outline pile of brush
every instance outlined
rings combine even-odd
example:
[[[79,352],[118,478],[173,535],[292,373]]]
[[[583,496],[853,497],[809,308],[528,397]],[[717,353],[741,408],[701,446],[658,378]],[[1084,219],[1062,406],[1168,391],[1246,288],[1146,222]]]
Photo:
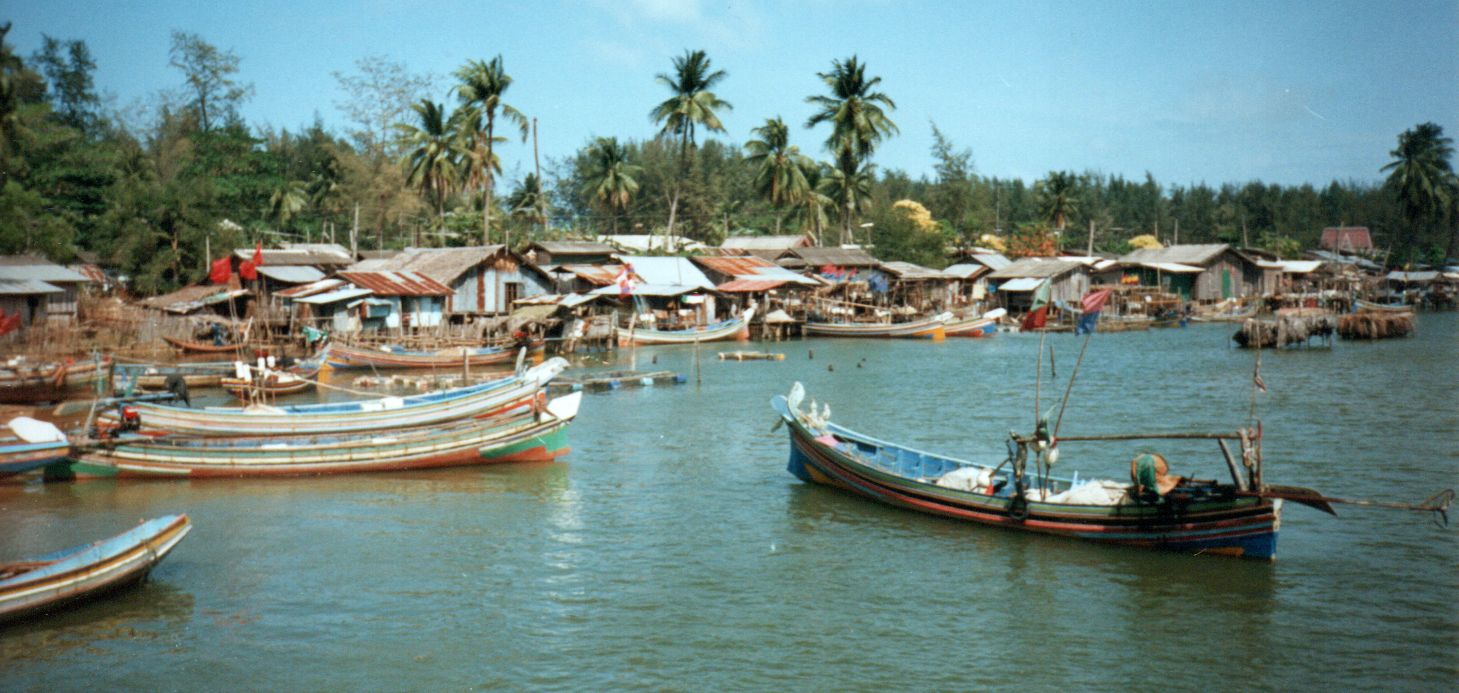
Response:
[[[1363,339],[1367,340],[1406,337],[1413,335],[1415,328],[1413,313],[1400,313],[1369,311],[1361,312],[1341,316],[1338,327],[1338,334],[1345,339]]]
[[[1338,328],[1337,320],[1331,315],[1322,314],[1309,316],[1293,315],[1282,315],[1273,321],[1264,321],[1253,319],[1247,319],[1233,337],[1239,346],[1247,348],[1271,348],[1295,345],[1307,345],[1315,337],[1329,343],[1331,336]]]

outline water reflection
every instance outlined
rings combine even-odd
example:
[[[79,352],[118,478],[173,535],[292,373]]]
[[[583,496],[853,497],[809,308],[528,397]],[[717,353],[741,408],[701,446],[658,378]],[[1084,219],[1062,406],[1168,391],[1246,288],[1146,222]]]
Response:
[[[110,641],[144,645],[149,642],[168,642],[189,623],[194,613],[193,593],[180,588],[170,579],[153,576],[141,584],[3,626],[0,634],[0,660],[7,670],[49,663],[68,657],[78,650],[90,650]]]

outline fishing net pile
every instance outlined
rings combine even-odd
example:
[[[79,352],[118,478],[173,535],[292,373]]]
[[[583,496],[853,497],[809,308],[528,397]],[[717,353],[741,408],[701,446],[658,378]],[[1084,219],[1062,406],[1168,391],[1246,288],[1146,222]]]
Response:
[[[1347,339],[1380,339],[1412,336],[1415,330],[1413,315],[1409,313],[1401,313],[1395,314],[1366,311],[1345,315],[1340,319],[1337,330],[1341,337]]]

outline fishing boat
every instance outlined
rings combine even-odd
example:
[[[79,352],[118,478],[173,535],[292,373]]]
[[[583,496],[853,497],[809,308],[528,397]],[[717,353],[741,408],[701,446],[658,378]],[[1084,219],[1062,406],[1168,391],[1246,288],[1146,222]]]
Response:
[[[183,353],[227,353],[237,351],[244,347],[237,344],[218,344],[180,339],[168,336],[162,336],[163,340]]]
[[[233,361],[201,362],[169,364],[159,364],[140,362],[123,362],[119,361],[114,368],[114,384],[116,389],[124,391],[131,389],[165,389],[168,378],[175,375],[181,378],[188,387],[195,388],[220,387],[223,379],[234,374],[236,370]]]
[[[12,620],[47,611],[65,604],[98,596],[141,581],[192,529],[187,515],[165,516],[143,522],[136,527],[112,538],[19,562],[0,563],[0,620]]]
[[[273,406],[255,404],[245,407],[213,407],[198,409],[154,402],[135,402],[107,408],[98,416],[100,428],[121,429],[128,418],[139,419],[140,430],[157,434],[236,435],[275,435],[345,433],[410,427],[497,415],[528,405],[547,384],[568,366],[566,360],[556,357],[531,368],[485,383],[416,395],[345,402]]]
[[[1388,304],[1375,302],[1362,299],[1355,299],[1355,309],[1358,311],[1367,311],[1391,313],[1411,313],[1415,310],[1412,304]]]
[[[740,316],[715,323],[677,330],[663,330],[643,327],[631,324],[629,328],[617,330],[619,346],[687,344],[732,340],[748,340],[748,326],[753,317],[756,307],[750,306]]]
[[[7,422],[10,435],[0,435],[0,478],[15,476],[64,459],[69,451],[70,443],[65,434],[52,424],[27,417],[17,417]]]
[[[492,346],[476,348],[458,347],[428,351],[412,350],[396,345],[383,345],[374,348],[336,343],[327,344],[321,356],[332,369],[444,369],[468,367],[509,366],[518,358],[519,348],[525,348],[529,359],[539,363],[545,354],[545,341],[537,340],[526,345]]]
[[[307,391],[314,388],[323,365],[316,361],[281,370],[255,368],[240,363],[233,374],[220,380],[220,386],[236,397],[245,400],[264,398],[268,399]]]
[[[0,403],[17,404],[30,404],[59,401],[72,394],[79,394],[94,387],[98,382],[105,384],[110,378],[113,363],[111,357],[94,357],[80,360],[72,359],[32,365],[19,360],[13,360],[7,364],[0,365]]]
[[[1214,322],[1243,322],[1248,319],[1256,317],[1261,305],[1254,303],[1244,307],[1233,299],[1211,306],[1197,309],[1188,319],[1193,322],[1203,323]]]
[[[289,476],[373,472],[528,461],[551,461],[569,453],[564,430],[576,415],[583,395],[579,392],[536,404],[523,414],[440,426],[430,426],[353,434],[229,438],[132,436],[79,443],[68,465],[55,465],[47,470],[47,480],[74,480],[121,477],[159,477],[176,478]]]
[[[806,321],[804,328],[806,334],[814,336],[880,338],[912,338],[939,339],[946,336],[945,325],[952,318],[951,313],[943,313],[919,320],[897,323],[820,322],[816,321]]]
[[[1007,314],[1005,309],[999,308],[975,317],[956,318],[950,319],[943,327],[946,337],[959,337],[980,338],[996,334],[999,319]]]
[[[797,382],[789,396],[776,396],[771,403],[790,433],[789,472],[804,481],[828,485],[894,506],[982,524],[1106,543],[1273,560],[1283,498],[1333,512],[1325,497],[1306,488],[1266,485],[1262,479],[1259,429],[1227,434],[1171,434],[1169,438],[1209,437],[1220,443],[1223,454],[1229,441],[1240,443],[1240,462],[1226,454],[1231,483],[1182,479],[1168,475],[1168,464],[1157,455],[1139,455],[1132,466],[1133,483],[1055,477],[1025,470],[1031,452],[1037,457],[1052,449],[1047,436],[1011,437],[1007,460],[993,467],[904,447],[847,429],[829,421],[829,406],[822,412],[801,410],[805,390]],[[1128,440],[1163,437],[1156,435],[1101,437],[1059,436],[1058,444],[1081,440]]]

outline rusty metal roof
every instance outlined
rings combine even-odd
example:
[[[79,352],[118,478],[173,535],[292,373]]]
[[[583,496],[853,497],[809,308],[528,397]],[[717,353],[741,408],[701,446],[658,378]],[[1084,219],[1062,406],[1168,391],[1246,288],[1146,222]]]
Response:
[[[453,293],[449,287],[420,273],[411,271],[351,271],[349,272],[338,272],[336,276],[362,288],[370,289],[375,295],[388,296],[445,296]]]
[[[720,285],[715,288],[719,291],[729,293],[752,293],[768,291],[779,287],[785,284],[785,280],[771,279],[736,279]]]
[[[616,276],[621,269],[621,265],[601,265],[565,264],[558,267],[557,271],[568,272],[585,281],[596,286],[605,286],[615,283]]]
[[[756,256],[723,256],[717,257],[699,256],[689,258],[695,263],[707,269],[730,276],[747,275],[756,274],[759,268],[779,268],[774,263]]]

